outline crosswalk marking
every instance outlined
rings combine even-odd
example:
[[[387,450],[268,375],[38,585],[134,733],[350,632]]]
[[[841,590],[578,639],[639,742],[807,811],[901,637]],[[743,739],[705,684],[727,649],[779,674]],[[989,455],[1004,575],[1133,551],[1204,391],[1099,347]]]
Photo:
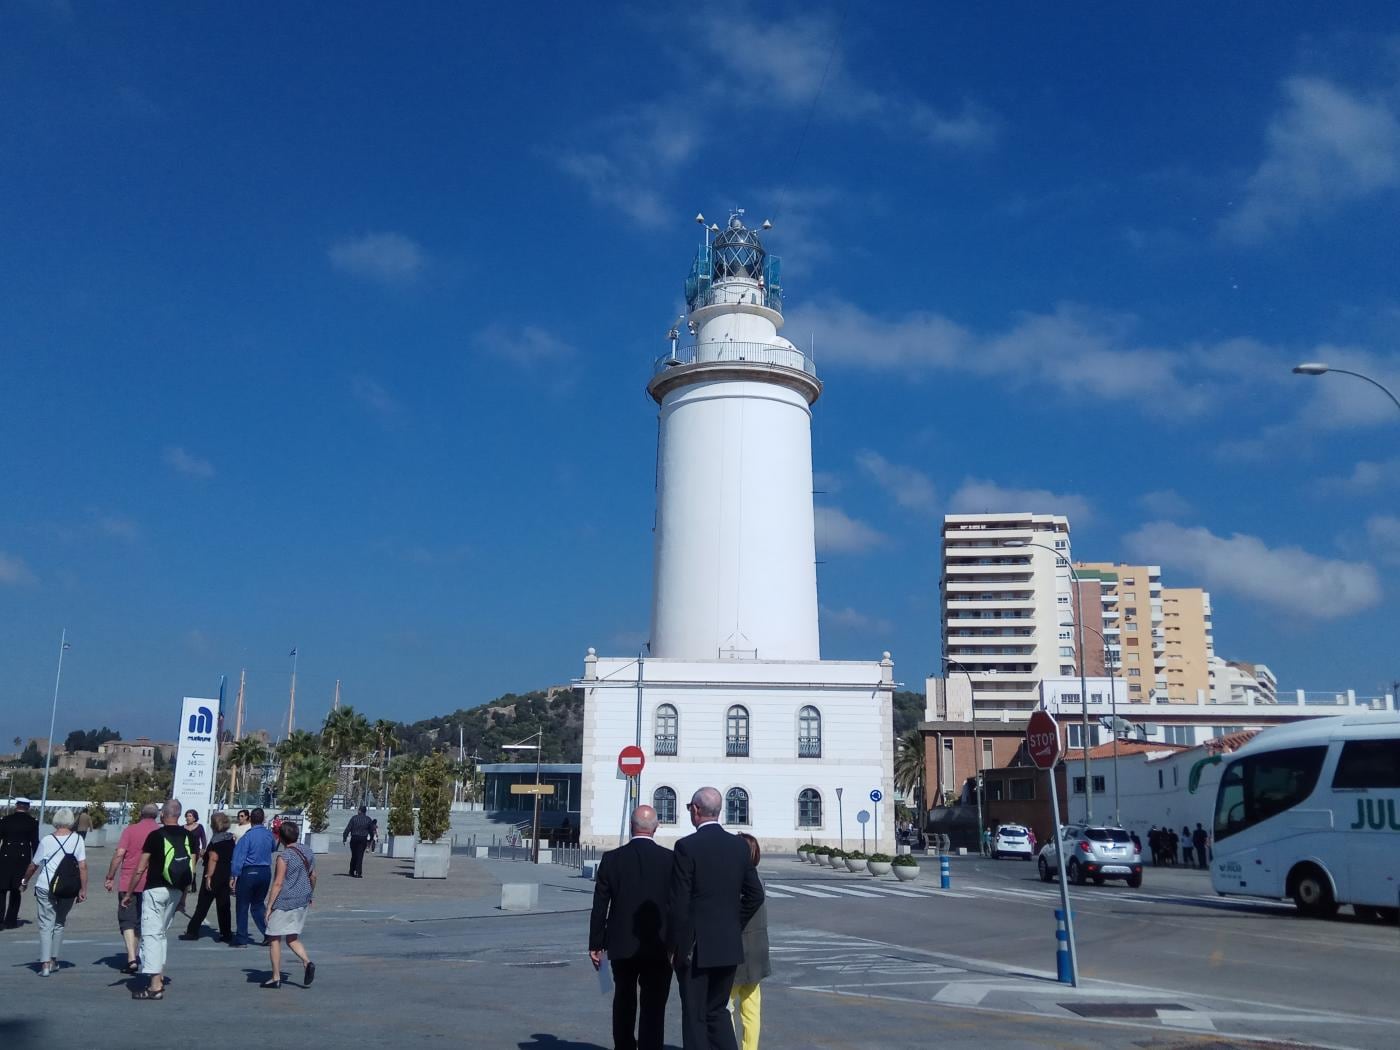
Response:
[[[840,894],[858,897],[876,899],[881,896],[879,893],[869,892],[865,890],[842,886],[834,886],[822,887],[835,893]]]
[[[835,899],[839,895],[831,893],[808,889],[790,884],[784,884],[782,890],[805,896],[829,899]]]

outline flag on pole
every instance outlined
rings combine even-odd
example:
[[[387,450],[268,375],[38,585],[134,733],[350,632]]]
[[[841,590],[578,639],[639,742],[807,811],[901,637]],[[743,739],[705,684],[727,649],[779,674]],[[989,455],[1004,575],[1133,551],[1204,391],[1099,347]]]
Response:
[[[289,653],[289,657],[295,657],[297,654],[297,649],[293,648]]]

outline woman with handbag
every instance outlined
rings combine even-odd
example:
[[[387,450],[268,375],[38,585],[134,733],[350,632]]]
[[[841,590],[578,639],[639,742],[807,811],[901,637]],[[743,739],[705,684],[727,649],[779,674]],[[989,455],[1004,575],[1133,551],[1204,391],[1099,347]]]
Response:
[[[270,978],[260,986],[267,990],[281,987],[281,947],[284,937],[289,948],[304,964],[303,984],[308,987],[314,979],[316,969],[301,940],[306,914],[312,903],[316,879],[314,854],[307,846],[298,843],[299,829],[295,822],[285,819],[278,829],[278,837],[284,849],[275,854],[273,879],[266,898],[267,920],[266,928],[272,972]]]

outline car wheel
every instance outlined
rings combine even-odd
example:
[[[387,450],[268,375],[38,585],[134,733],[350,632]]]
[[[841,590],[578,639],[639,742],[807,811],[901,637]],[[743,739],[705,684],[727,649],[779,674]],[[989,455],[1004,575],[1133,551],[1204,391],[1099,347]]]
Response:
[[[1325,874],[1314,865],[1304,865],[1297,868],[1290,878],[1291,886],[1291,895],[1300,914],[1310,917],[1329,918],[1335,916],[1338,906]]]
[[[1137,875],[1129,876],[1126,881],[1127,886],[1135,889],[1141,887],[1142,883],[1142,875]]]
[[[1052,881],[1052,877],[1047,860],[1042,856],[1038,861],[1038,871],[1041,881],[1048,883]]]
[[[1069,863],[1067,869],[1067,878],[1074,884],[1080,886],[1085,885],[1085,879],[1084,874],[1077,860],[1072,859]]]

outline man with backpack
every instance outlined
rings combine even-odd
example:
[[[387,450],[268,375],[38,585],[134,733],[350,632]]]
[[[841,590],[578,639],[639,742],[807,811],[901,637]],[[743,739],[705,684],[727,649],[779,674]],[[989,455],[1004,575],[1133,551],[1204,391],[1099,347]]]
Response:
[[[148,987],[133,993],[133,998],[140,1000],[163,1000],[164,971],[167,953],[167,932],[182,894],[195,887],[197,848],[194,837],[181,823],[183,810],[179,799],[165,801],[160,812],[160,827],[150,833],[143,846],[141,857],[124,896],[129,902],[141,877],[145,876],[145,889],[141,898],[141,925],[140,954],[141,972],[149,977]]]

